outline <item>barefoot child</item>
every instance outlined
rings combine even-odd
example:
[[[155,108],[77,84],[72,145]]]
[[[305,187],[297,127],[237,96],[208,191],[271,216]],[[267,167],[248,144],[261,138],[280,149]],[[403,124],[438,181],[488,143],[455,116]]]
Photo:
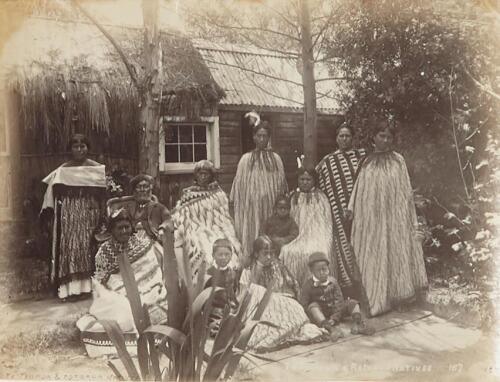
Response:
[[[214,260],[214,264],[207,269],[207,275],[213,276],[207,283],[207,287],[213,286],[223,288],[223,291],[217,292],[213,301],[213,309],[210,321],[215,334],[223,316],[224,310],[227,306],[232,311],[236,310],[238,306],[238,302],[236,298],[236,294],[238,283],[238,276],[236,271],[228,266],[232,257],[233,251],[230,241],[226,239],[217,239],[213,245],[213,252],[212,256]]]
[[[288,244],[298,236],[299,232],[299,227],[290,215],[290,211],[291,207],[289,197],[282,195],[277,197],[274,208],[274,213],[266,222],[262,231],[262,233],[270,237],[277,250],[277,254],[279,255],[282,246]]]
[[[330,275],[329,262],[327,255],[317,252],[310,255],[308,263],[311,272],[313,276],[307,279],[302,288],[300,301],[313,323],[328,330],[332,341],[337,341],[343,334],[335,327],[342,319],[349,315],[352,319],[351,334],[373,335],[374,329],[366,324],[362,317],[358,302],[352,299],[344,300],[340,287],[335,278]]]

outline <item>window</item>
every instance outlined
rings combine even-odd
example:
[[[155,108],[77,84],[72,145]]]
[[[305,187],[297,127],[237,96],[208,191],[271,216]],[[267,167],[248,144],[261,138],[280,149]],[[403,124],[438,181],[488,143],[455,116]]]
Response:
[[[211,160],[218,169],[220,167],[219,138],[219,134],[218,117],[203,117],[197,122],[188,121],[181,117],[162,117],[162,133],[160,139],[160,167],[162,171],[170,173],[185,173],[193,171],[195,163],[203,159]]]

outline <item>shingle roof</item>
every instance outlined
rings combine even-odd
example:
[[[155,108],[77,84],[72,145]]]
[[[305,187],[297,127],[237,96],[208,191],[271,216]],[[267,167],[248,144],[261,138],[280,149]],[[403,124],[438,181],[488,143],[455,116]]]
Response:
[[[264,50],[246,46],[215,43],[203,40],[194,40],[193,43],[200,53],[218,85],[225,91],[225,96],[218,102],[223,105],[242,105],[250,107],[266,107],[299,111],[303,109],[303,94],[301,77],[296,59]],[[327,80],[316,83],[317,96],[317,108],[321,113],[332,114],[341,113],[343,109],[339,101],[342,89],[345,85],[345,80]],[[317,63],[315,67],[315,79],[330,77],[326,65]]]

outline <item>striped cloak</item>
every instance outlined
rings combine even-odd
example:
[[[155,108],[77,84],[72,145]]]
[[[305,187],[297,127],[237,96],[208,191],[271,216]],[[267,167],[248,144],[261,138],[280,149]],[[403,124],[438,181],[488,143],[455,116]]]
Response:
[[[389,311],[395,305],[415,297],[419,290],[426,288],[427,279],[421,243],[415,238],[415,231],[418,226],[411,185],[406,165],[402,156],[395,152],[383,152],[370,154],[363,163],[353,190],[348,209],[353,210],[353,220],[351,241],[359,268],[364,291],[364,301],[368,303],[369,315],[374,316]]]
[[[244,256],[248,259],[252,251],[253,242],[257,238],[262,224],[272,215],[275,201],[278,195],[286,193],[288,189],[285,176],[283,163],[279,155],[269,150],[254,150],[243,155],[238,164],[236,175],[233,182],[230,199],[234,204],[235,226],[237,235],[241,242]]]
[[[337,278],[345,297],[359,298],[357,282],[359,278],[354,257],[349,240],[349,224],[343,218],[353,188],[358,167],[360,163],[366,155],[365,149],[359,149],[355,150],[343,151],[338,150],[324,157],[316,167],[319,179],[319,188],[327,195],[331,209],[333,221],[333,239],[334,251],[336,259],[337,274]]]

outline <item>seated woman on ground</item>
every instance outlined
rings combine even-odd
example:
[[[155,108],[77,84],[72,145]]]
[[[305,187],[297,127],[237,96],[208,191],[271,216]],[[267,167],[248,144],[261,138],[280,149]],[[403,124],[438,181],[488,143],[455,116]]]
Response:
[[[316,326],[310,323],[305,311],[296,299],[290,298],[296,294],[296,285],[283,270],[285,268],[269,268],[269,272],[260,269],[255,265],[250,269],[244,270],[240,281],[240,289],[243,293],[248,290],[251,295],[251,299],[248,312],[254,311],[263,297],[266,291],[265,287],[251,281],[254,278],[264,285],[271,286],[276,292],[272,293],[268,304],[262,315],[261,319],[273,323],[276,327],[260,325],[256,327],[248,345],[252,349],[262,352],[275,350],[296,344],[300,344],[315,342],[323,340],[324,332]],[[254,243],[254,253],[253,258],[259,258],[266,263],[264,259],[272,256],[272,241],[267,237],[258,237]],[[271,278],[266,278],[275,275],[275,279]]]
[[[285,194],[277,197],[274,208],[274,212],[272,216],[268,218],[263,227],[262,233],[270,237],[277,250],[278,254],[282,246],[289,243],[299,235],[299,228],[294,219],[290,215],[290,200]]]
[[[280,293],[291,297],[297,299],[299,294],[299,286],[297,282],[283,263],[278,259],[276,247],[272,239],[265,235],[258,237],[254,243],[254,251],[252,255],[250,267],[242,277],[251,279],[250,281],[266,288],[270,288],[273,292]]]
[[[317,181],[317,174],[313,167],[309,168],[302,167],[298,171],[298,189],[291,194],[291,210],[290,215],[298,223],[299,231],[298,236],[292,241],[281,248],[280,258],[301,286],[310,275],[309,269],[307,264],[309,256],[315,252],[321,252],[327,255],[333,276],[337,274],[335,266],[336,262],[333,255],[333,243],[332,216],[328,199],[324,193],[316,187]]]
[[[142,304],[147,307],[152,325],[165,322],[167,317],[167,302],[166,289],[163,282],[161,263],[162,247],[158,242],[150,240],[146,237],[133,232],[132,220],[124,209],[120,209],[111,215],[108,222],[108,229],[111,233],[111,238],[102,244],[96,256],[96,271],[94,277],[94,300],[90,308],[89,313],[78,320],[77,326],[82,333],[82,338],[89,356],[94,357],[106,354],[114,354],[116,350],[103,328],[97,321],[102,320],[116,320],[124,333],[127,345],[131,344],[131,350],[135,352],[136,331],[122,275],[121,264],[128,260],[138,286]]]

